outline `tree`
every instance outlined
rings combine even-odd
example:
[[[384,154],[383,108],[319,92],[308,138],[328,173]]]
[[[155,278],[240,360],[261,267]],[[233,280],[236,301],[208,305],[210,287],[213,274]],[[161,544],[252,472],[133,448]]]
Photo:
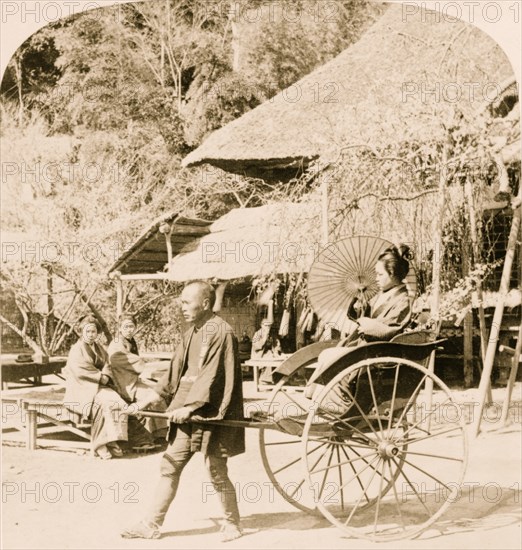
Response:
[[[184,1],[163,0],[159,2],[136,3],[129,6],[128,19],[123,26],[125,37],[134,48],[141,53],[141,57],[151,71],[157,84],[165,90],[169,90],[177,103],[178,111],[182,110],[184,96],[189,84],[195,67],[213,59],[220,47],[215,45],[223,42],[226,20],[218,11],[208,10],[208,2],[201,0]]]
[[[3,97],[18,104],[19,122],[22,124],[26,108],[33,108],[38,95],[55,85],[60,76],[60,72],[55,63],[59,53],[54,44],[54,29],[61,27],[60,22],[50,27],[45,27],[26,40],[18,49],[8,65],[0,87],[0,92]]]
[[[357,0],[333,2],[325,2],[305,0],[285,0],[273,6],[258,1],[266,12],[261,23],[250,38],[247,56],[248,73],[253,75],[258,83],[264,83],[264,91],[269,97],[289,86],[320,65],[331,59],[358,39],[362,33],[382,11],[382,8],[365,0]]]

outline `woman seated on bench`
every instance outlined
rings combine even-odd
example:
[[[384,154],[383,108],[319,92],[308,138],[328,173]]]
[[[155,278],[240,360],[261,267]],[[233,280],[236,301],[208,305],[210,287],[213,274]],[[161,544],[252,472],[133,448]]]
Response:
[[[117,441],[128,441],[128,416],[119,412],[127,407],[126,403],[114,389],[110,375],[107,352],[97,341],[100,327],[96,319],[91,316],[85,316],[80,324],[81,338],[71,347],[68,357],[66,366],[63,372],[66,378],[66,390],[64,398],[64,405],[92,422],[91,437],[91,445],[98,456],[104,460],[122,456],[123,452]]]
[[[140,375],[146,367],[146,363],[140,358],[137,344],[134,337],[137,328],[134,316],[125,313],[119,320],[119,330],[109,345],[108,350],[111,377],[120,396],[129,404],[145,400],[146,394],[151,392],[150,386],[140,379]],[[155,439],[165,439],[168,427],[168,423],[166,419],[147,418],[144,422],[149,431]],[[152,403],[151,408],[156,411],[162,412],[166,411],[166,403],[162,399]],[[154,442],[152,436],[148,442],[144,440],[143,449]],[[132,448],[137,449],[136,444]]]

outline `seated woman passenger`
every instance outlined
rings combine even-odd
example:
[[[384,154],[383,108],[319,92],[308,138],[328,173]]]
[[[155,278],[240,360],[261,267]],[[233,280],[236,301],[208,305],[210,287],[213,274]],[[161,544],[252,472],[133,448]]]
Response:
[[[137,327],[133,316],[127,314],[120,316],[118,333],[109,345],[108,351],[111,375],[116,389],[122,398],[129,404],[142,401],[146,394],[151,392],[150,387],[140,379],[140,374],[144,371],[146,364],[140,357],[138,353],[138,347],[134,337]],[[133,429],[131,440],[134,449],[144,449],[153,447],[153,437],[160,438],[166,435],[168,425],[166,419],[149,418],[144,421],[149,431]],[[162,412],[166,410],[166,403],[161,400],[152,404],[152,409]]]
[[[405,244],[398,247],[394,246],[388,248],[379,256],[375,266],[376,280],[380,292],[370,300],[369,304],[361,310],[363,314],[355,321],[348,321],[349,331],[340,341],[337,346],[323,351],[319,356],[316,370],[312,378],[316,379],[321,371],[334,361],[337,357],[342,357],[346,352],[346,348],[374,341],[387,341],[403,331],[410,322],[412,313],[412,303],[406,286],[403,282],[409,270],[410,250]],[[313,393],[313,389],[309,388],[307,392],[308,397]]]
[[[80,324],[81,338],[71,347],[68,357],[66,366],[63,372],[66,378],[64,403],[70,409],[80,413],[83,417],[92,421],[91,436],[91,445],[96,454],[104,460],[122,456],[123,452],[117,441],[128,441],[128,416],[119,412],[126,407],[126,403],[113,388],[108,362],[108,355],[102,345],[96,341],[99,333],[99,324],[93,316],[85,316]]]
[[[375,266],[376,280],[380,291],[375,297],[371,299],[362,316],[357,319],[355,329],[359,338],[364,342],[379,341],[388,341],[404,330],[411,320],[412,306],[406,285],[402,282],[408,274],[410,254],[409,247],[401,244],[398,248],[394,246],[388,248],[379,256]],[[344,345],[342,340],[339,345]]]

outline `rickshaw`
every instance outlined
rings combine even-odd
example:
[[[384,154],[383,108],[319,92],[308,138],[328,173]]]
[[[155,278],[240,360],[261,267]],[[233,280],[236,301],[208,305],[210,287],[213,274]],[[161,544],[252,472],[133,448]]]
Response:
[[[332,360],[317,371],[314,367],[320,352],[335,345],[335,341],[317,342],[299,350],[282,363],[273,374],[275,385],[263,410],[250,409],[250,418],[219,423],[258,429],[261,459],[267,474],[278,493],[295,508],[313,515],[321,514],[333,524],[351,536],[377,541],[395,540],[414,537],[429,528],[462,493],[462,484],[467,463],[467,446],[465,416],[446,385],[430,368],[430,360],[441,343],[428,331],[403,332],[389,342],[373,342],[345,349],[342,356]],[[338,294],[366,293],[365,299],[376,291],[371,269],[363,277],[360,273],[354,283],[353,275],[335,277],[335,266],[352,253],[358,263],[373,266],[372,262],[390,242],[370,237],[353,237],[336,243],[336,248],[320,253],[309,274],[309,295],[314,307],[332,316],[332,310],[344,316],[346,304],[342,295],[331,301],[318,292],[318,288],[338,286]],[[302,387],[303,372],[314,372],[309,379],[321,388],[311,396]],[[323,308],[325,302],[335,305]]]

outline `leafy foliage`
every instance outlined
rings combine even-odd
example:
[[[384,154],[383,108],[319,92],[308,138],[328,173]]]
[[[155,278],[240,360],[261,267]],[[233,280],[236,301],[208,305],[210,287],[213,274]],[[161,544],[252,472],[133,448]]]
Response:
[[[252,74],[268,97],[287,87],[314,69],[332,58],[358,39],[381,9],[376,5],[371,5],[365,0],[357,0],[333,2],[312,2],[308,0],[294,0],[269,6],[261,2],[256,3],[264,6],[265,14],[250,47],[248,63]],[[281,44],[288,45],[281,49]]]

